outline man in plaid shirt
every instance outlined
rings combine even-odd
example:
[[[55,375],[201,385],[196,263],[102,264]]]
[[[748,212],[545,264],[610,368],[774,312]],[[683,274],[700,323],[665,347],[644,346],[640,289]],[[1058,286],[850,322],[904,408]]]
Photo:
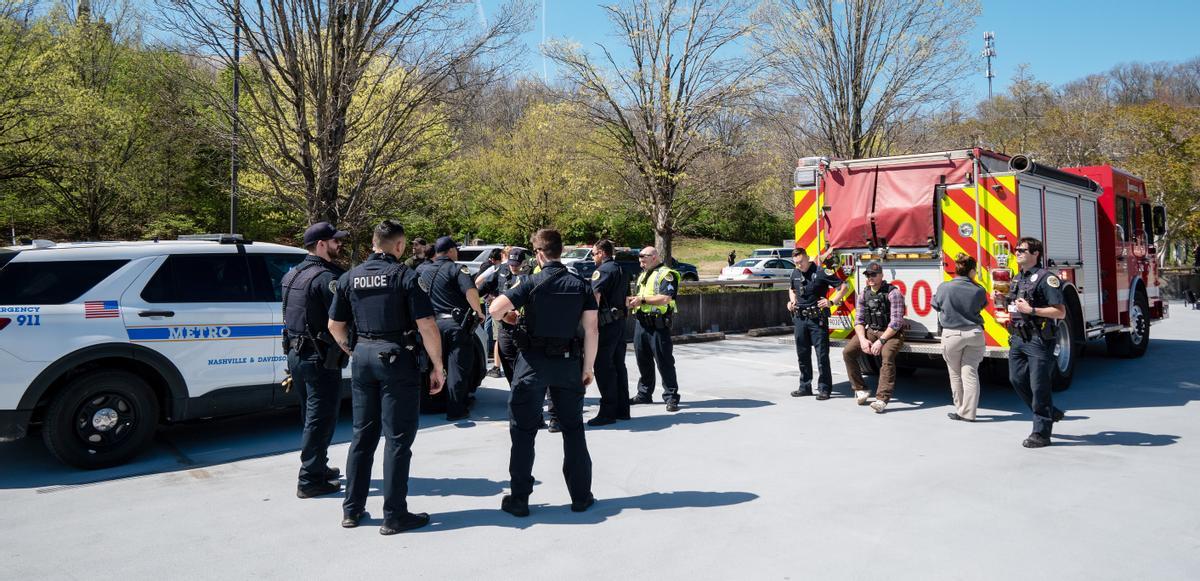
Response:
[[[849,339],[843,350],[843,358],[859,405],[866,405],[871,393],[862,376],[860,359],[862,355],[881,356],[881,362],[876,400],[870,407],[877,413],[882,413],[891,399],[896,377],[896,359],[904,342],[905,312],[904,298],[898,288],[884,281],[882,265],[873,261],[864,271],[868,286],[857,297],[855,335]]]

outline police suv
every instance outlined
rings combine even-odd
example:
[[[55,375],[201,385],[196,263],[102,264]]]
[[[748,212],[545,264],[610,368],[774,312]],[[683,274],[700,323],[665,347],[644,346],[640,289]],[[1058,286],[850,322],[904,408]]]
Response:
[[[14,440],[38,428],[48,449],[63,462],[83,468],[99,468],[125,462],[149,444],[159,423],[227,415],[297,404],[295,392],[283,393],[280,383],[286,374],[286,359],[282,349],[281,276],[306,256],[303,250],[280,245],[248,242],[236,236],[199,240],[54,244],[40,241],[28,246],[0,248],[0,370],[0,441]]]

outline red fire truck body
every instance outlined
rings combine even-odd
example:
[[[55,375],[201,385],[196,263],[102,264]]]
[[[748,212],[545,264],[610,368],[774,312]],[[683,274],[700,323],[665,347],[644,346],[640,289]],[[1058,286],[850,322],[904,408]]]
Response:
[[[1141,180],[1111,166],[1056,169],[1035,163],[1023,155],[1014,157],[976,148],[926,154],[843,161],[803,158],[795,174],[796,245],[825,260],[855,289],[866,283],[860,272],[872,260],[885,268],[885,278],[905,294],[907,330],[900,366],[915,366],[941,358],[940,329],[930,303],[938,284],[953,277],[955,255],[965,252],[979,262],[978,281],[988,291],[989,303],[983,314],[988,357],[1007,358],[1009,337],[1000,317],[1006,307],[1002,297],[1018,270],[1012,251],[1020,237],[1031,236],[1045,242],[1044,265],[1061,277],[1068,315],[1059,325],[1055,386],[1068,387],[1086,341],[1103,337],[1114,355],[1138,357],[1147,350],[1151,322],[1167,317],[1167,304],[1161,299],[1154,241],[1166,225],[1162,207],[1152,208]],[[830,314],[830,331],[836,342],[853,333],[855,307],[853,294]]]

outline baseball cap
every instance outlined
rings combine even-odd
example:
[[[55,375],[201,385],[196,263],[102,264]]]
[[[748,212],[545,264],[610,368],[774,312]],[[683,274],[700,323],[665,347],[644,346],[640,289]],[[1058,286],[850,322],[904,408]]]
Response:
[[[440,254],[459,247],[459,245],[449,236],[444,236],[437,239],[435,243],[435,252]]]
[[[871,274],[882,273],[883,269],[881,265],[877,262],[871,262],[864,270],[864,274]]]
[[[514,249],[508,253],[507,262],[510,264],[520,264],[522,261],[522,251]]]
[[[345,238],[350,234],[346,231],[338,230],[328,222],[324,221],[313,224],[307,228],[304,234],[304,246],[308,246],[322,240],[339,239]]]

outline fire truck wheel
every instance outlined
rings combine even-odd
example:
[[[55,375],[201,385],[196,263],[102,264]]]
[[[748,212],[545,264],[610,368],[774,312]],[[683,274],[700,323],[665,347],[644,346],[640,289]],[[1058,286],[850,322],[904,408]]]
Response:
[[[1150,340],[1150,325],[1148,301],[1143,289],[1139,287],[1135,292],[1135,297],[1130,306],[1130,311],[1129,315],[1131,328],[1128,332],[1117,332],[1106,335],[1106,345],[1109,355],[1118,357],[1131,358],[1141,357],[1147,350]]]
[[[1054,349],[1056,361],[1052,376],[1052,389],[1057,392],[1067,390],[1071,385],[1078,360],[1082,357],[1085,343],[1081,310],[1077,296],[1072,293],[1068,292],[1066,296],[1066,302],[1067,316],[1058,322],[1057,343]]]

